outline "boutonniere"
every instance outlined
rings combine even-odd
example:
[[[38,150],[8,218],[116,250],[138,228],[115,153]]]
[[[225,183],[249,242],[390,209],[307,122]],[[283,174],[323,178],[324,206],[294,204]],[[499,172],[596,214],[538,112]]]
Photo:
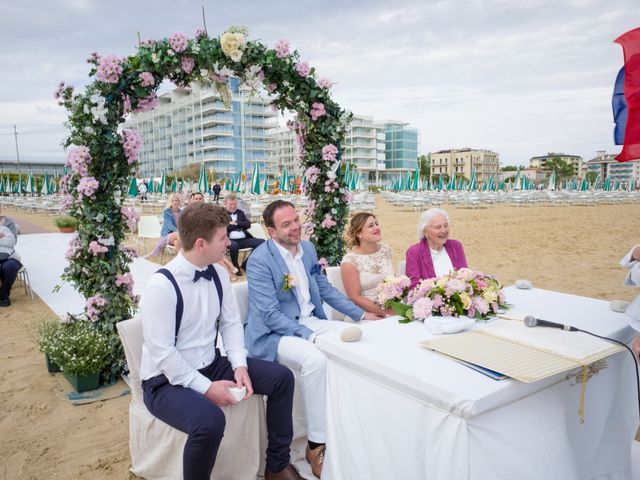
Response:
[[[297,280],[295,276],[287,272],[284,276],[284,281],[282,290],[285,292],[289,291],[296,286],[297,282]]]

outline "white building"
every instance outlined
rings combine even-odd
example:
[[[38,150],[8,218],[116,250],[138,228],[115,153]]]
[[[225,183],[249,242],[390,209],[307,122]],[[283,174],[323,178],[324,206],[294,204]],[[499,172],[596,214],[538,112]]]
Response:
[[[607,154],[605,150],[597,151],[597,156],[585,162],[585,167],[589,173],[593,173],[600,176],[602,180],[610,177],[613,182],[622,182],[626,184],[632,180],[636,186],[640,181],[640,159],[626,162],[618,162],[615,158],[616,154]]]
[[[240,87],[240,80],[232,77],[229,81],[232,98],[230,109],[225,106],[218,92],[210,87],[195,83],[187,88],[178,88],[159,96],[159,104],[153,111],[134,114],[125,122],[125,128],[136,128],[142,137],[144,143],[139,156],[141,177],[159,177],[163,167],[167,173],[175,173],[190,164],[199,164],[204,160],[206,168],[219,178],[238,174],[242,172],[251,173],[254,163],[258,163],[262,174],[276,174],[275,167],[269,160],[267,153],[267,132],[276,127],[276,114],[269,105],[269,101],[255,96],[250,97],[247,91]]]

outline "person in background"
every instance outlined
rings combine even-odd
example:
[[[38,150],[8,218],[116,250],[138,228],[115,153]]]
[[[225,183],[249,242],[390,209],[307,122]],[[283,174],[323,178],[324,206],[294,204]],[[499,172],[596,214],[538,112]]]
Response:
[[[0,279],[2,283],[0,290],[0,307],[8,307],[11,305],[10,296],[10,292],[19,271],[22,267],[19,256],[15,250],[16,238],[10,229],[5,225],[0,225]]]
[[[468,267],[462,244],[458,241],[449,238],[449,228],[450,222],[448,213],[444,210],[437,208],[431,208],[423,213],[420,218],[417,230],[419,242],[411,246],[406,253],[406,274],[411,280],[411,289],[423,279],[435,278],[448,274],[453,270]]]
[[[352,216],[344,235],[345,240],[352,249],[343,257],[340,268],[342,281],[347,297],[359,306],[365,310],[383,315],[392,314],[377,303],[377,287],[385,278],[394,275],[390,247],[381,243],[381,230],[376,217],[370,213],[358,212]]]
[[[220,194],[221,190],[221,186],[217,182],[213,185],[213,189],[214,199],[213,199],[215,203],[219,203]]]
[[[181,200],[179,194],[174,193],[170,196],[166,207],[163,213],[163,224],[161,232],[161,236],[167,238],[165,243],[173,246],[179,251],[181,247],[180,238],[177,225],[179,216],[182,210],[181,207]]]
[[[148,189],[146,180],[143,180],[139,188],[139,192],[141,199],[142,202],[147,201]]]
[[[247,248],[256,248],[265,241],[262,239],[254,238],[249,231],[251,224],[244,212],[237,207],[237,198],[235,193],[229,193],[225,199],[225,207],[229,217],[229,224],[227,228],[228,234],[230,241],[230,256],[233,266],[238,270],[237,275],[241,277],[242,273],[240,265],[238,263],[238,254],[240,249]]]
[[[640,287],[640,245],[636,245],[630,249],[620,262],[621,266],[630,269],[624,281],[625,285]],[[640,295],[638,295],[634,301],[627,307],[625,314],[630,320],[630,326],[640,333]],[[640,355],[640,334],[634,340],[631,347],[637,357]]]

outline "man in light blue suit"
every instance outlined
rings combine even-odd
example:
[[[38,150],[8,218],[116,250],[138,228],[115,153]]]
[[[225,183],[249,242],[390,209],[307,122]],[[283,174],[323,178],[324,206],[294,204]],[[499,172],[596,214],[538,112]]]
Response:
[[[334,330],[346,328],[344,322],[328,321],[322,305],[323,300],[335,309],[357,321],[364,319],[374,320],[380,318],[377,314],[366,312],[333,287],[322,272],[313,243],[301,240],[301,221],[292,203],[277,199],[266,207],[263,213],[264,222],[271,239],[257,247],[249,258],[247,269],[249,296],[248,324],[245,333],[246,345],[251,355],[264,360],[274,360],[300,373],[306,415],[308,443],[306,457],[315,476],[320,477],[325,450],[326,410],[326,357],[314,344],[316,336]]]

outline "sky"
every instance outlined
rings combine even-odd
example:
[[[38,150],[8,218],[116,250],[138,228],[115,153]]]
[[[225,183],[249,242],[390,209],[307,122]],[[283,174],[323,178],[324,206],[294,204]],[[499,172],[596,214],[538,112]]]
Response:
[[[617,154],[621,148],[613,144],[611,98],[615,76],[623,64],[622,47],[612,42],[624,32],[640,26],[640,0],[451,0],[395,1],[361,0],[285,1],[89,0],[0,0],[0,105],[0,160],[16,161],[14,128],[16,124],[20,161],[64,160],[65,112],[53,99],[53,92],[61,80],[80,89],[89,82],[86,58],[93,52],[123,56],[135,53],[137,37],[159,39],[180,31],[190,36],[203,25],[202,8],[204,4],[208,34],[220,35],[232,24],[249,27],[249,38],[271,46],[285,38],[318,73],[334,82],[333,97],[344,109],[379,120],[391,119],[406,122],[419,131],[419,153],[466,147],[493,150],[499,154],[502,165],[527,165],[530,157],[556,151],[592,159],[598,149]]]

